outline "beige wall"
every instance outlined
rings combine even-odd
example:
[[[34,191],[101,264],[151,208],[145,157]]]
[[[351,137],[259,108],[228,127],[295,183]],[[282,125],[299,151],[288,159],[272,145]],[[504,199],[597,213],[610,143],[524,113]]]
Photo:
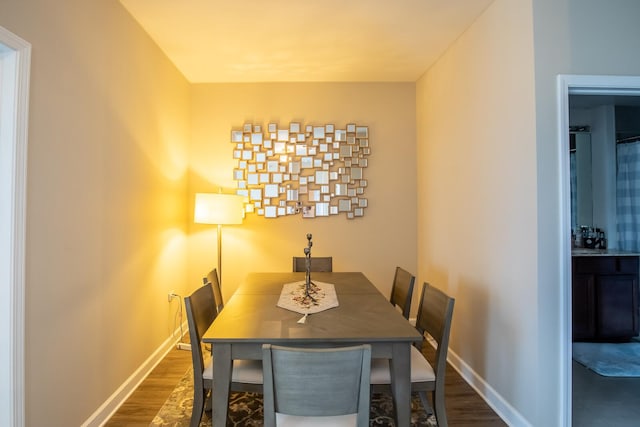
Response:
[[[640,34],[637,18],[640,14],[640,3],[633,0],[614,0],[603,2],[596,0],[533,0],[534,19],[536,87],[536,102],[538,229],[538,314],[539,330],[538,371],[546,374],[540,376],[538,399],[539,425],[558,425],[563,415],[559,408],[565,393],[560,384],[561,367],[569,362],[561,357],[561,346],[567,344],[560,340],[565,290],[570,284],[565,282],[562,272],[562,262],[569,256],[560,252],[560,224],[565,219],[561,216],[560,159],[558,133],[556,81],[558,74],[613,75],[640,75],[640,56],[635,54]],[[572,393],[569,383],[567,393]]]
[[[365,192],[369,205],[362,218],[348,221],[344,215],[310,219],[296,216],[268,219],[249,213],[243,225],[223,227],[223,291],[227,299],[249,271],[290,271],[292,255],[303,256],[307,233],[312,233],[314,244],[312,254],[334,256],[334,271],[363,271],[385,295],[389,293],[395,267],[399,265],[416,272],[416,196],[415,126],[415,85],[411,83],[386,84],[360,83],[315,84],[311,83],[274,83],[270,84],[200,84],[193,87],[192,117],[191,176],[189,198],[191,212],[194,192],[215,192],[220,187],[234,189],[232,152],[234,145],[229,142],[231,128],[241,127],[245,122],[266,125],[272,121],[286,126],[291,120],[314,125],[332,123],[338,128],[355,123],[369,126],[371,153],[365,175],[369,185]],[[189,284],[194,288],[201,283],[201,276],[217,264],[215,227],[193,224],[189,260]]]
[[[289,270],[291,256],[302,251],[305,233],[314,232],[315,254],[335,256],[335,270],[363,270],[386,295],[396,264],[418,272],[418,281],[428,280],[457,297],[452,339],[452,352],[479,375],[480,384],[523,423],[561,425],[559,334],[562,282],[559,247],[560,201],[555,80],[558,73],[640,74],[640,57],[634,54],[640,30],[635,21],[640,5],[633,0],[496,0],[486,12],[416,84],[329,84],[189,85],[116,1],[3,0],[0,4],[0,25],[32,43],[28,179],[26,326],[27,425],[77,425],[86,420],[169,335],[174,326],[173,309],[165,300],[169,289],[184,294],[199,285],[201,276],[216,263],[215,230],[192,223],[193,193],[232,187],[229,129],[246,121],[286,123],[293,120],[342,125],[352,121],[370,125],[372,154],[367,172],[369,205],[364,218],[350,222],[341,217],[306,220],[298,217],[269,220],[250,215],[243,225],[224,228],[225,293],[227,297],[249,270]]]
[[[26,426],[77,426],[83,422],[169,337],[175,325],[172,308],[166,300],[169,289],[185,292],[188,141],[189,85],[117,1],[102,0],[88,1],[4,0],[0,3],[0,24],[32,44],[32,56],[28,166],[26,308]]]
[[[242,226],[224,228],[225,293],[227,298],[246,272],[254,270],[290,270],[290,256],[303,251],[306,232],[314,233],[314,254],[333,254],[336,270],[362,270],[387,294],[396,264],[416,271],[416,241],[415,84],[344,84],[220,85],[190,86],[118,3],[107,1],[50,3],[46,1],[24,0],[0,3],[0,24],[33,44],[28,166],[26,385],[27,425],[78,425],[88,419],[170,335],[174,328],[176,303],[167,304],[166,296],[170,289],[184,295],[200,284],[201,276],[217,262],[214,228],[192,225],[193,193],[232,186],[230,129],[246,120],[287,122],[293,119],[340,125],[355,121],[370,126],[372,152],[367,170],[369,206],[363,219],[347,221],[343,216],[303,221],[300,217],[267,220],[250,215]]]
[[[419,279],[428,281],[456,298],[450,347],[460,369],[470,369],[481,378],[476,384],[516,426],[536,420],[536,408],[533,396],[539,374],[532,366],[536,365],[537,262],[535,112],[532,25],[532,13],[529,1],[496,0],[419,81],[417,89],[418,131],[418,251]]]
[[[563,384],[561,376],[569,361],[562,359],[562,323],[565,289],[562,266],[564,254],[560,253],[561,196],[556,81],[558,74],[640,75],[640,57],[633,55],[640,31],[634,20],[640,15],[640,4],[632,0],[601,1],[546,0],[496,1],[417,84],[418,192],[418,242],[420,279],[429,280],[457,297],[451,346],[462,367],[513,425],[564,425],[570,418],[565,393],[570,393],[571,384]]]

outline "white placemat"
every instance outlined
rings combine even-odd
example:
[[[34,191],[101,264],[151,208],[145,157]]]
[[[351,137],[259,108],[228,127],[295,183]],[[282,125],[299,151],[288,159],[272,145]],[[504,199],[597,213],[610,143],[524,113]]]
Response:
[[[277,306],[292,311],[302,314],[311,314],[320,312],[335,307],[339,305],[334,285],[329,283],[320,282],[312,280],[309,294],[314,300],[306,297],[305,290],[305,281],[301,281],[285,284],[283,287]]]

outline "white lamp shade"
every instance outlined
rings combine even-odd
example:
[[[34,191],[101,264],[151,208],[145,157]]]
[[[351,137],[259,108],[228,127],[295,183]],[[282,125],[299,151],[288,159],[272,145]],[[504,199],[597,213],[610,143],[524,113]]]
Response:
[[[211,193],[196,193],[195,198],[195,207],[194,222],[205,224],[218,224],[222,225],[231,224],[241,224],[244,216],[244,197],[236,195]]]

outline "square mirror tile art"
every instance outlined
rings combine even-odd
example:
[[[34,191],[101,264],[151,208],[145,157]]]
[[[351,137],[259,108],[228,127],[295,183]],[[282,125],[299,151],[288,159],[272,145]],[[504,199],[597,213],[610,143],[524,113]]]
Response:
[[[368,203],[364,193],[367,184],[365,173],[370,153],[368,126],[348,124],[343,128],[338,128],[332,124],[313,125],[291,122],[286,128],[272,122],[265,126],[248,123],[231,131],[231,141],[234,145],[233,156],[237,161],[237,166],[233,171],[233,177],[237,184],[236,193],[246,198],[245,211],[269,218],[300,214],[305,218],[324,217],[343,214],[350,219],[363,216]]]

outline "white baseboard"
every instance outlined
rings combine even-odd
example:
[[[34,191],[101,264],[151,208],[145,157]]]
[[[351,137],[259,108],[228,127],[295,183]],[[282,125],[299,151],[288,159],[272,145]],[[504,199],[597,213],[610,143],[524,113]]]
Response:
[[[494,389],[454,352],[449,348],[447,360],[449,363],[460,375],[485,401],[507,425],[514,427],[531,427],[530,423]],[[429,336],[428,341],[435,349],[435,342]]]
[[[80,426],[83,427],[100,427],[105,424],[159,363],[176,345],[180,340],[180,328],[178,328],[170,337],[166,339],[132,375]],[[183,329],[187,330],[186,321],[183,325]]]

